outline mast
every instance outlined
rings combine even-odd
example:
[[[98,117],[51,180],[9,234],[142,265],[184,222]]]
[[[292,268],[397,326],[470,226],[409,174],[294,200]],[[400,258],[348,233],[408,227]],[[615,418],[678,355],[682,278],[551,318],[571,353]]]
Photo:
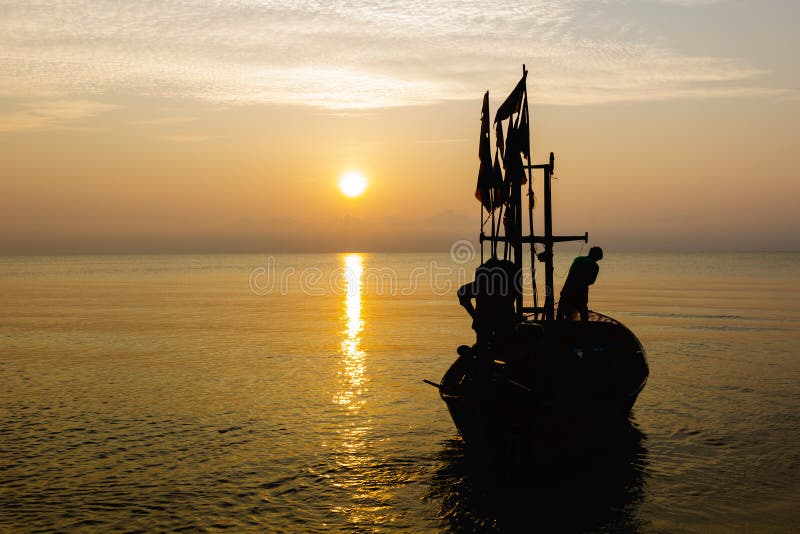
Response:
[[[523,304],[522,271],[523,258],[522,233],[522,227],[521,192],[522,188],[521,184],[514,184],[512,191],[512,203],[514,208],[512,222],[512,247],[514,259],[514,264],[515,282],[519,281],[520,290],[516,294],[516,308],[518,316],[522,316]]]
[[[545,320],[551,320],[555,317],[554,312],[554,281],[553,248],[552,219],[551,184],[551,180],[554,168],[554,154],[550,151],[549,164],[544,169],[544,239],[545,281]]]

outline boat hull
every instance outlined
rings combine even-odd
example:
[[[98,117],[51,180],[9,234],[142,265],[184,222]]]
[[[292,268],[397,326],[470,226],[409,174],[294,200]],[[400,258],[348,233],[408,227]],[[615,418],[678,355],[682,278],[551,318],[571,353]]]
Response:
[[[488,362],[475,357],[475,350],[465,350],[446,372],[440,383],[440,393],[460,434],[468,446],[490,450],[525,451],[544,447],[568,450],[575,444],[601,440],[606,430],[612,430],[618,422],[625,420],[647,381],[649,370],[645,352],[636,336],[622,324],[606,316],[592,313],[589,321],[524,322],[519,325],[512,339],[495,353],[495,362]]]

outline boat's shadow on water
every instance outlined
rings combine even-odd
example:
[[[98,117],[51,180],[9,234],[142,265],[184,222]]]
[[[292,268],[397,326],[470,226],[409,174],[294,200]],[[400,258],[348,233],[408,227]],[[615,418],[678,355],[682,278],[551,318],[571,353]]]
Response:
[[[568,459],[561,458],[548,467],[545,459],[537,457],[535,467],[514,462],[509,464],[506,459],[479,457],[469,452],[460,440],[444,440],[439,458],[440,464],[433,477],[429,498],[441,501],[441,517],[447,521],[452,531],[461,532],[497,531],[503,532],[555,531],[559,532],[636,531],[645,525],[638,517],[638,509],[644,495],[647,461],[646,436],[633,424],[627,424],[614,432],[613,438],[603,447],[585,447],[579,454]]]

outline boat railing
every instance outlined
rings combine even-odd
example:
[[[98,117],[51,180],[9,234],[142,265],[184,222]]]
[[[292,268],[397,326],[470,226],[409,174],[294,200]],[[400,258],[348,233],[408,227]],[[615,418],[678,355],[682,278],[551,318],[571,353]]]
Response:
[[[595,311],[591,310],[590,309],[589,314],[588,321],[593,322],[598,322],[612,324],[621,325],[623,324],[611,317]]]

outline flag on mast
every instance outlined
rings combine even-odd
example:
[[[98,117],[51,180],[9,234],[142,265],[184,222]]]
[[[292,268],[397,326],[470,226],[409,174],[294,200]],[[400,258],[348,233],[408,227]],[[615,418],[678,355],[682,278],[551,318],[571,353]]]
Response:
[[[519,126],[514,127],[513,121],[510,121],[506,139],[506,148],[504,157],[505,181],[509,188],[518,186],[527,182],[521,155],[523,149],[520,143],[522,136],[520,132]]]
[[[486,210],[490,212],[494,209],[491,194],[494,174],[493,170],[490,147],[489,99],[489,92],[487,91],[484,96],[481,117],[481,130],[479,146],[479,153],[480,165],[479,169],[475,196],[481,203]]]
[[[519,113],[526,91],[526,83],[527,71],[524,71],[523,76],[510,94],[497,110],[494,121],[496,123],[510,118],[512,114]]]
[[[504,154],[505,147],[504,142],[504,137],[502,125],[502,122],[496,122],[496,130],[495,134],[496,138],[496,147],[499,151],[501,158]]]
[[[523,155],[529,163],[531,162],[530,145],[529,113],[527,95],[525,95],[523,105],[522,104],[520,123],[518,128],[519,142],[519,146]]]
[[[527,92],[526,88],[527,70],[523,70],[523,76],[498,110],[495,117],[495,121],[499,127],[502,121],[508,119],[508,125],[503,158],[505,170],[505,182],[511,187],[527,183],[527,178],[521,156],[522,154],[530,164],[529,119],[527,101]],[[512,116],[516,114],[516,119]]]
[[[497,149],[494,157],[493,172],[493,181],[492,185],[493,189],[493,204],[494,208],[498,208],[507,201],[508,196],[508,192],[504,185],[504,180],[499,157],[499,149]]]

